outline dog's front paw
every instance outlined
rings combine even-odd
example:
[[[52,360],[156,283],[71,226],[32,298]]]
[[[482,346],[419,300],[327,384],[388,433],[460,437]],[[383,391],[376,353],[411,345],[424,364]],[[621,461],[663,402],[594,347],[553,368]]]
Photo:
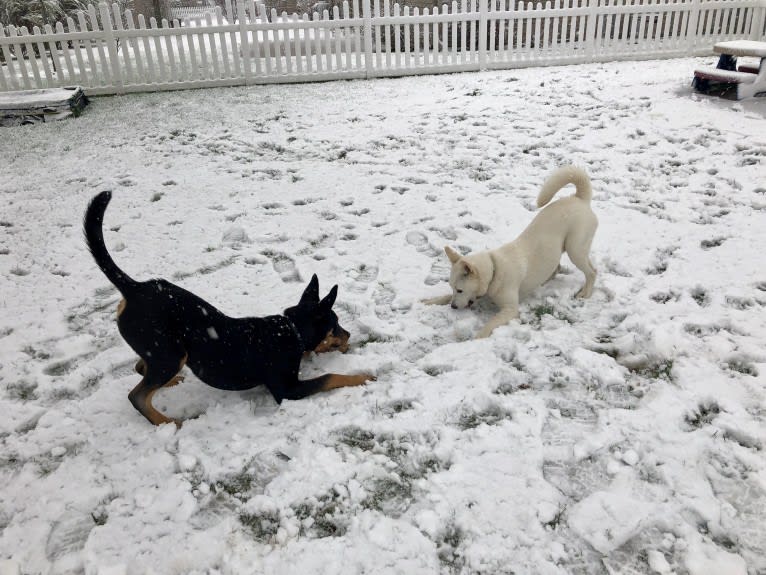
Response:
[[[484,328],[478,332],[475,337],[475,339],[484,339],[490,337],[494,329],[495,328]]]
[[[364,385],[368,382],[377,381],[377,376],[370,374],[359,374],[351,377],[355,378],[354,379],[354,383],[351,384],[354,386]]]
[[[445,305],[451,302],[453,296],[449,295],[444,295],[446,296],[441,296],[433,298],[422,299],[421,302],[426,305]]]

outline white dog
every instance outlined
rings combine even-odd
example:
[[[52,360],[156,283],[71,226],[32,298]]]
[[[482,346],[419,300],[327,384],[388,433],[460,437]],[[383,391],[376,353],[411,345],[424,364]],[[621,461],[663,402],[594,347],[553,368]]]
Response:
[[[589,251],[598,223],[590,205],[592,191],[589,177],[583,170],[573,166],[558,168],[545,182],[537,198],[537,207],[544,207],[560,189],[571,182],[576,188],[575,195],[560,199],[543,209],[517,239],[496,249],[469,255],[464,257],[448,246],[444,249],[452,265],[449,282],[454,294],[425,300],[426,304],[450,304],[455,310],[469,307],[479,298],[487,295],[500,307],[499,311],[478,334],[479,338],[488,337],[494,329],[519,317],[519,299],[525,296],[554,275],[558,267],[562,253],[566,252],[571,260],[585,275],[585,284],[575,297],[586,298],[591,296],[597,272],[589,258]]]

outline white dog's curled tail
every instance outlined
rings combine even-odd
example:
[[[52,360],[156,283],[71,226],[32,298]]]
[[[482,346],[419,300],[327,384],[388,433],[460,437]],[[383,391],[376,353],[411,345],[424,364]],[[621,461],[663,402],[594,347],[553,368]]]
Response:
[[[580,168],[572,165],[568,165],[559,168],[555,171],[547,178],[542,187],[537,199],[537,207],[540,208],[546,205],[560,189],[570,183],[576,185],[576,191],[575,196],[589,203],[592,197],[592,191],[590,179],[586,172]]]

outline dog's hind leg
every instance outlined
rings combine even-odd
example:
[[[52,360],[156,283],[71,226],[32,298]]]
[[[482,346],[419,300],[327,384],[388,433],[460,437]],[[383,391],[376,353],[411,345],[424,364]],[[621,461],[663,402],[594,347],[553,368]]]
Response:
[[[154,408],[152,404],[152,397],[157,390],[166,385],[173,385],[178,382],[178,373],[186,361],[186,354],[179,360],[152,361],[150,364],[144,361],[145,373],[142,380],[129,394],[129,398],[133,406],[148,420],[155,425],[174,422],[179,428],[182,421],[169,418]]]
[[[135,371],[142,376],[146,376],[146,364],[143,359],[139,359],[135,365]],[[166,388],[174,386],[184,381],[185,377],[181,375],[177,375],[174,377],[163,386]]]
[[[595,227],[590,233],[578,234],[579,237],[568,237],[565,244],[565,251],[574,265],[584,273],[585,277],[585,284],[577,293],[574,297],[581,298],[589,298],[592,294],[597,272],[590,259],[589,253]]]
[[[568,250],[567,252],[573,264],[585,274],[585,284],[577,293],[574,297],[581,298],[587,298],[591,297],[597,273],[597,272],[590,259],[587,250]]]

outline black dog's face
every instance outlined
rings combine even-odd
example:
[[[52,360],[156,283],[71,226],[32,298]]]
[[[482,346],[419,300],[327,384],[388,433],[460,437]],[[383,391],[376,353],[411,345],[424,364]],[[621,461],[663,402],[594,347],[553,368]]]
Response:
[[[319,292],[318,279],[315,274],[304,292],[298,305],[289,308],[284,311],[284,315],[291,319],[300,333],[304,343],[305,351],[313,351],[319,353],[338,350],[345,353],[349,346],[348,342],[350,334],[339,325],[337,316],[332,308],[337,296],[338,286],[334,286],[325,298],[319,301]]]

